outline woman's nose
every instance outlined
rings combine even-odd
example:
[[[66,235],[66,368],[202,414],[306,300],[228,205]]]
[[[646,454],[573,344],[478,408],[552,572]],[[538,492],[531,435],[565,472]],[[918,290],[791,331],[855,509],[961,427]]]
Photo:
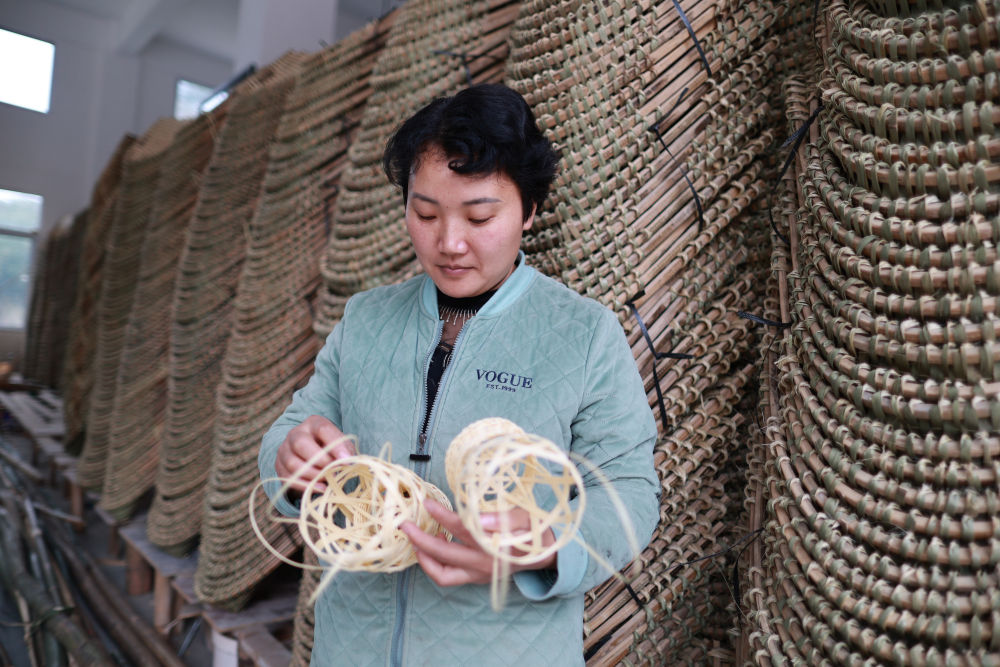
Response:
[[[468,247],[465,235],[465,227],[458,221],[444,219],[440,222],[438,241],[440,251],[445,254],[461,254],[467,251]]]

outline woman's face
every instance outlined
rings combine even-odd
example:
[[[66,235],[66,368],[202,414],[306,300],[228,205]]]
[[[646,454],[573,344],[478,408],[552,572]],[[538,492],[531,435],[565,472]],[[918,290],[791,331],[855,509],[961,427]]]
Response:
[[[410,177],[405,217],[408,231],[418,259],[426,272],[442,292],[455,298],[475,296],[496,288],[512,273],[523,233],[533,222],[534,212],[525,222],[519,189],[511,179],[502,173],[486,175],[461,175],[448,168],[448,159],[440,150],[430,149],[420,156],[417,169]]]

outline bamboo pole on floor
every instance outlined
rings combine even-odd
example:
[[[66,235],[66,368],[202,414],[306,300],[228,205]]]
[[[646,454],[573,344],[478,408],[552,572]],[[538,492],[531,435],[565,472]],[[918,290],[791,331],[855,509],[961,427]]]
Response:
[[[24,610],[37,617],[36,623],[46,632],[51,634],[80,664],[93,665],[108,665],[112,664],[100,646],[89,639],[83,631],[64,614],[61,605],[52,601],[45,587],[30,574],[25,565],[21,550],[21,543],[17,508],[9,494],[5,494],[2,499],[3,508],[8,517],[6,521],[0,522],[0,543],[4,557],[3,566],[0,570],[0,577],[6,588],[18,598]]]

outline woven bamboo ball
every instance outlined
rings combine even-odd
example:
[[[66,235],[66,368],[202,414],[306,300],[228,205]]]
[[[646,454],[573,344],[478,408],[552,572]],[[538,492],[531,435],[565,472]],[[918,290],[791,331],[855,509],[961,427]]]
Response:
[[[299,523],[300,531],[307,545],[322,561],[338,570],[378,572],[395,572],[417,563],[412,544],[400,528],[402,522],[411,521],[429,534],[436,535],[444,531],[423,507],[424,500],[430,497],[450,509],[451,504],[441,490],[407,469],[376,457],[357,455],[331,462],[304,490]],[[326,485],[325,489],[317,490],[321,483]]]
[[[453,440],[446,457],[446,473],[455,498],[456,509],[465,527],[482,548],[496,558],[509,563],[526,564],[549,556],[575,537],[584,508],[583,481],[576,467],[564,451],[547,439],[524,431],[507,420],[492,418],[471,424]],[[514,531],[502,523],[506,513],[515,509],[525,510],[530,518],[530,529]],[[486,512],[499,512],[501,517],[500,530],[488,533],[482,529],[480,515]],[[542,536],[551,527],[557,538],[553,544],[545,547]],[[576,497],[575,506],[569,502]]]

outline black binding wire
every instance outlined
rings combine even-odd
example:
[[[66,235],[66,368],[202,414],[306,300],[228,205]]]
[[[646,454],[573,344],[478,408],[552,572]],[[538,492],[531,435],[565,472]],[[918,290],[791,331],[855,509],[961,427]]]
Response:
[[[670,158],[672,162],[677,162],[676,158],[670,150],[663,137],[660,129],[660,125],[665,119],[669,117],[686,96],[688,91],[686,86],[681,92],[671,109],[654,124],[651,129]],[[694,198],[698,214],[698,230],[700,234],[704,228],[704,216],[702,204],[699,196],[694,186],[687,173],[687,168],[685,164],[679,163],[681,173]]]
[[[762,527],[749,534],[752,538],[740,550],[734,560],[732,573],[730,579],[732,592],[736,608],[739,613],[737,617],[739,623],[742,629],[742,623],[743,613],[740,604],[741,594],[740,587],[738,566],[743,554],[763,532],[764,528]]]
[[[725,548],[707,555],[684,562],[676,564],[667,571],[667,575],[672,574],[681,568],[703,561],[716,558],[726,554],[733,550],[745,542],[748,542],[738,553],[734,562],[732,578],[730,582],[731,590],[737,609],[742,616],[742,611],[739,600],[740,596],[740,591],[738,571],[738,566],[739,560],[744,552],[763,532],[765,528],[761,527],[747,534],[732,544]]]
[[[774,193],[791,163],[807,133],[808,129],[817,117],[823,106],[821,101],[815,110],[811,113],[806,122],[791,135],[786,141],[782,143],[782,149],[792,142],[792,147],[788,154],[778,175],[774,185],[769,191],[767,207],[771,228],[781,241],[790,247],[790,242],[788,238],[778,230],[773,217],[773,199]]]
[[[435,50],[431,52],[436,55],[442,55],[459,58],[461,60],[465,73],[468,87],[473,87],[473,82],[470,65],[470,61],[483,57],[488,57],[495,61],[501,61],[504,59],[488,54],[479,53],[481,54],[462,52],[455,52],[444,50]]]
[[[339,183],[335,182],[331,179],[322,184],[329,189],[323,200],[323,218],[325,235],[327,239],[330,237],[333,225],[332,218],[331,203],[335,200],[339,193]]]
[[[642,289],[634,298],[626,301],[640,328],[642,335],[654,357],[653,370],[653,376],[661,422],[665,431],[670,430],[659,376],[655,361],[666,358],[677,359],[695,359],[694,355],[684,353],[666,352],[657,352],[655,346],[644,322],[635,304],[635,299],[643,297],[645,293]]]
[[[694,43],[703,64],[709,77],[713,75],[704,51],[691,23],[680,5],[679,0],[672,0],[674,6]]]
[[[627,621],[622,621],[587,650],[584,655],[585,662],[591,659],[614,635],[617,630]],[[624,582],[626,589],[641,610],[647,611],[647,607],[641,601],[629,582]]]
[[[761,317],[745,311],[737,311],[737,315],[742,318],[756,323],[775,327],[781,329],[786,329],[792,326],[792,322],[780,322]]]
[[[667,573],[668,575],[683,567],[726,554],[748,540],[754,540],[763,532],[764,528],[760,528],[745,535],[734,543],[723,549],[692,560],[676,564],[669,569]]]
[[[742,318],[762,325],[775,327],[781,330],[787,329],[792,326],[793,322],[783,322],[771,320],[745,311],[737,311],[737,315]],[[780,339],[776,336],[769,345],[760,366],[757,371],[756,380],[757,387],[759,388],[761,384],[761,378],[766,358],[770,356],[774,345]],[[763,427],[758,414],[756,407],[753,411],[754,420],[754,424],[758,430],[762,431]]]

